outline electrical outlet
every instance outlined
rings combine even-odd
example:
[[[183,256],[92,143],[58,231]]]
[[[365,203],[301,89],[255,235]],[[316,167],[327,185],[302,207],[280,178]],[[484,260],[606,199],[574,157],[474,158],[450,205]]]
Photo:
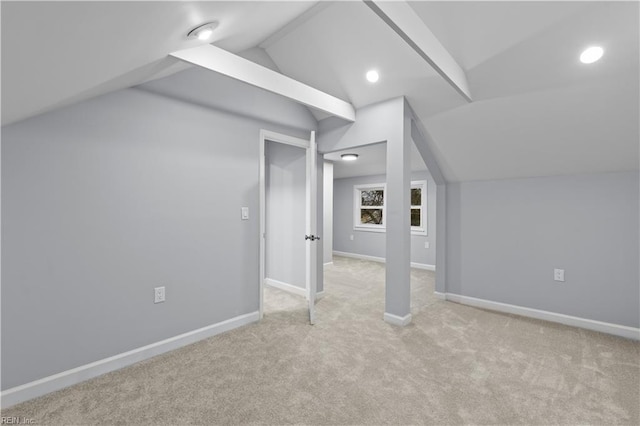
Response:
[[[249,208],[247,207],[241,207],[241,219],[244,220],[248,220],[249,218]]]
[[[424,247],[425,249],[429,249],[430,248],[430,244],[428,241],[424,243]]]
[[[163,285],[162,287],[158,287],[154,288],[154,303],[161,303],[165,301],[165,288]]]
[[[564,273],[565,273],[564,269],[554,269],[554,279],[555,281],[564,282],[565,280]]]
[[[350,235],[349,237],[352,242],[354,239],[354,235]]]

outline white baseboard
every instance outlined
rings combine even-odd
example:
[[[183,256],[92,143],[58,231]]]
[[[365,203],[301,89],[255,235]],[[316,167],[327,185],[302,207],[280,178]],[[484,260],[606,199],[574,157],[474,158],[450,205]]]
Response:
[[[562,324],[610,334],[636,340],[640,340],[640,328],[637,328],[587,319],[573,316],[508,304],[482,299],[450,293],[444,293],[446,300],[470,306],[523,316]]]
[[[409,324],[411,322],[412,318],[411,314],[407,314],[406,316],[402,317],[392,314],[384,312],[384,321],[390,324],[398,326],[405,326]]]
[[[435,271],[435,265],[425,264],[418,263],[414,262],[411,262],[411,268],[427,270],[431,271]]]
[[[322,265],[324,266],[328,266],[333,265],[333,261],[329,261],[331,262],[327,262]]]
[[[365,255],[360,254],[337,251],[333,251],[333,254],[339,256],[352,258],[378,262],[383,263],[387,262],[385,258]],[[435,265],[426,264],[411,262],[411,268],[435,271]]]
[[[305,288],[298,287],[291,284],[269,278],[265,278],[264,283],[269,286],[283,290],[293,294],[299,295],[305,297],[307,296],[307,292]]]
[[[53,375],[6,390],[1,392],[1,408],[5,408],[90,379],[122,368],[147,359],[239,327],[259,321],[259,312],[257,311],[236,317],[145,346]]]
[[[268,278],[265,278],[264,284],[270,286],[297,295],[305,297],[308,300],[306,288],[302,288],[286,283]],[[321,299],[325,294],[324,290],[316,293],[316,300]]]
[[[333,255],[364,260],[379,262],[381,263],[385,263],[385,258],[372,256],[364,255],[353,253],[337,251],[333,250]]]
[[[438,299],[442,300],[446,300],[446,293],[445,293],[434,291],[434,296]]]

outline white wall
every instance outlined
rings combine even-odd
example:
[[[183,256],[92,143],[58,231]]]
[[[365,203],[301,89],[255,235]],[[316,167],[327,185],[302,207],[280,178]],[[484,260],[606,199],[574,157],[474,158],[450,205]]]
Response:
[[[265,270],[266,278],[274,280],[300,288],[306,288],[306,243],[304,239],[306,223],[306,149],[275,142],[267,141],[265,149],[266,223],[266,255]]]
[[[333,188],[334,178],[333,169],[334,167],[332,162],[326,161],[323,164],[323,225],[324,227],[322,235],[323,240],[323,263],[331,263],[333,259]]]
[[[353,197],[355,184],[384,183],[386,179],[385,175],[375,175],[338,179],[334,179],[334,250],[336,251],[385,258],[385,233],[354,230]],[[411,180],[427,180],[427,235],[411,235],[411,262],[429,265],[435,265],[436,239],[436,186],[429,172],[412,172]],[[425,249],[425,242],[429,242],[429,248]],[[349,239],[350,235],[354,236],[353,241]]]
[[[1,128],[2,132],[2,389],[9,388],[257,310],[259,301],[259,192],[259,130],[266,129],[308,139],[309,130],[303,122],[298,129],[223,112],[202,105],[130,88]],[[256,89],[220,102],[246,104],[260,98],[259,104],[276,113],[282,103],[267,101],[270,94]],[[177,75],[153,82],[155,93],[161,93],[163,85],[183,84],[184,76]],[[153,304],[153,287],[166,286],[166,303]],[[250,207],[250,221],[241,221],[240,206]],[[296,119],[284,119],[293,126]]]
[[[627,172],[448,184],[447,201],[447,292],[632,327],[640,327],[639,228],[639,176],[637,172]],[[565,282],[553,281],[553,268],[565,269]]]

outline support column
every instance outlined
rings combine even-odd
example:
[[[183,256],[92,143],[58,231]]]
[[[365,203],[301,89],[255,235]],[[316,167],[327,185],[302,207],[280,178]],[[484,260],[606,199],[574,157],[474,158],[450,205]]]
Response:
[[[447,288],[446,287],[446,241],[447,229],[446,224],[447,188],[446,184],[437,184],[436,201],[436,269],[435,292],[440,294],[441,299],[442,298],[446,297]]]
[[[403,113],[401,129],[387,140],[387,183],[385,199],[386,216],[384,220],[386,225],[386,258],[385,309],[384,320],[389,323],[403,326],[409,324],[411,320],[410,307],[410,251],[411,247],[410,210],[410,156],[412,140],[411,135],[411,119]]]

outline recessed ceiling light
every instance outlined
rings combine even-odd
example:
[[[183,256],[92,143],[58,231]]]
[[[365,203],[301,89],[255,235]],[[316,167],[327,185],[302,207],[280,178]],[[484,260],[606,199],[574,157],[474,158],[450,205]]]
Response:
[[[354,161],[358,159],[358,154],[350,153],[346,153],[348,154],[342,154],[341,157],[343,161]]]
[[[213,32],[218,25],[218,21],[213,21],[215,22],[210,22],[199,26],[191,30],[188,34],[188,38],[196,38],[203,41],[209,39],[213,33]]]
[[[582,63],[589,64],[598,61],[602,57],[604,52],[602,48],[598,46],[591,46],[583,51],[580,56],[580,60]]]
[[[379,79],[379,73],[375,70],[369,70],[366,74],[366,78],[369,82],[374,83],[378,81]]]

